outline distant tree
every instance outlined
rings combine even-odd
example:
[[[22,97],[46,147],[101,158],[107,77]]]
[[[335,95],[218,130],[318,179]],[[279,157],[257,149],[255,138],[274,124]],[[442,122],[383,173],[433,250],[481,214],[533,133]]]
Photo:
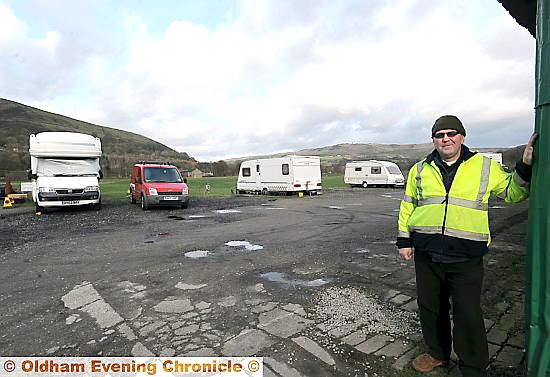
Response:
[[[211,170],[215,177],[216,176],[226,176],[230,175],[231,170],[227,163],[223,160],[221,160],[214,163]]]

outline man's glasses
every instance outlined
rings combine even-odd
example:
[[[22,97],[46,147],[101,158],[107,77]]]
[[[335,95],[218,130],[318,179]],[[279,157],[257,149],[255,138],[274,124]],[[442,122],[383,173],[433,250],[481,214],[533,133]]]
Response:
[[[433,137],[437,139],[443,139],[445,136],[446,135],[451,138],[456,136],[460,133],[457,131],[452,131],[448,132],[443,132],[434,134]]]

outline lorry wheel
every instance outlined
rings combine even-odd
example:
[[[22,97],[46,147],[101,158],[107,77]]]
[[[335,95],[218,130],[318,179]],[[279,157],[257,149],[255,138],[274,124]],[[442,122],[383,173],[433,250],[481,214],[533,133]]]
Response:
[[[362,183],[362,187],[365,188],[369,187],[368,186],[368,184],[366,181]]]
[[[142,191],[141,198],[141,207],[143,210],[147,210],[149,207],[149,206],[146,201],[145,193],[143,192]]]

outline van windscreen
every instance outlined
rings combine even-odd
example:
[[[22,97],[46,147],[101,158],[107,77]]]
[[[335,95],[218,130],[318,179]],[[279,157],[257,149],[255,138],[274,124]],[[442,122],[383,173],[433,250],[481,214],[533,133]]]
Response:
[[[144,168],[144,182],[162,182],[179,183],[183,182],[176,168],[162,168]]]

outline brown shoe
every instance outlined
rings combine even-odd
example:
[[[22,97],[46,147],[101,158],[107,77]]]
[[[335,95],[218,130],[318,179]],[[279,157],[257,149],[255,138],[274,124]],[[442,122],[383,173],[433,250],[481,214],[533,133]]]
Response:
[[[421,372],[431,372],[435,368],[439,366],[443,366],[447,364],[447,361],[443,360],[439,360],[434,358],[427,353],[425,353],[418,356],[412,361],[412,365],[415,370]]]

